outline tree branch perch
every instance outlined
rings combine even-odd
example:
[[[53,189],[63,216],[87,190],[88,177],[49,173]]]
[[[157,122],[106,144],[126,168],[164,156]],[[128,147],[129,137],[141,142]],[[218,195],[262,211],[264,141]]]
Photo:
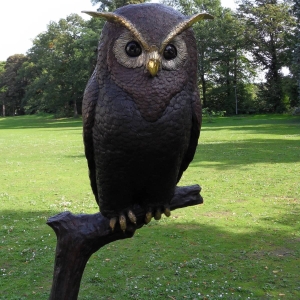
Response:
[[[55,231],[57,238],[53,282],[49,300],[76,300],[78,296],[82,275],[87,262],[91,255],[107,244],[120,239],[131,238],[134,234],[136,229],[141,228],[144,224],[145,212],[140,206],[134,207],[134,212],[137,218],[137,224],[131,226],[124,232],[117,226],[113,232],[109,225],[109,219],[105,217],[100,213],[74,215],[69,212],[64,212],[49,218],[47,224]],[[201,188],[197,185],[192,186],[176,187],[175,192],[170,204],[170,209],[173,210],[203,203],[203,200],[200,194]]]

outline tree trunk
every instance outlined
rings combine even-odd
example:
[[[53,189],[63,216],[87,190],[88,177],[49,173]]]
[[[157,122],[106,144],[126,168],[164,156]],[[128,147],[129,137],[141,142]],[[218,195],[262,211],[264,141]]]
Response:
[[[229,57],[227,57],[227,61],[225,62],[226,66],[226,87],[227,101],[229,102],[231,99],[231,95],[230,78],[230,62]]]
[[[204,108],[207,107],[207,100],[206,93],[207,89],[206,84],[205,74],[203,66],[204,62],[203,63],[203,58],[204,54],[202,50],[201,53],[199,56],[199,69],[200,79],[202,86],[202,93],[201,97],[202,103]],[[199,51],[200,53],[200,50]]]
[[[269,79],[271,91],[271,97],[273,97],[269,100],[272,102],[274,108],[274,112],[281,112],[284,110],[282,100],[282,85],[280,76],[278,63],[277,52],[276,48],[273,34],[270,35],[271,53],[270,74],[271,75]]]
[[[74,96],[74,107],[73,105],[74,111],[74,118],[78,118],[78,117],[77,102],[75,98]]]
[[[236,87],[237,83],[237,47],[235,47],[234,50],[234,75],[233,82]]]
[[[200,78],[202,83],[202,97],[201,97],[202,99],[203,107],[207,107],[207,103],[206,90],[207,89],[206,86],[206,81],[204,75],[201,74]]]
[[[238,105],[237,101],[238,103],[237,96],[237,47],[235,47],[234,50],[234,75],[233,79],[234,89],[234,95],[235,109],[235,113],[237,116],[238,112]]]

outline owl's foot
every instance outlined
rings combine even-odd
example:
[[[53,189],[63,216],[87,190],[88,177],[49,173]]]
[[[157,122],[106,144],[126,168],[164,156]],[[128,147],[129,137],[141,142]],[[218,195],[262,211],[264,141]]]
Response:
[[[153,209],[150,208],[146,214],[145,219],[145,223],[148,224],[151,220],[153,216],[155,220],[157,220],[161,219],[162,211],[168,218],[171,215],[170,206],[166,205],[167,206],[163,206],[163,211],[161,208],[157,208]]]
[[[112,230],[113,231],[118,220],[120,225],[121,230],[125,232],[125,231],[127,227],[127,219],[125,214],[123,213],[122,213],[118,216],[120,217],[114,217],[110,219],[110,226]],[[130,210],[128,210],[127,215],[128,218],[131,223],[136,224],[136,217],[134,213]]]

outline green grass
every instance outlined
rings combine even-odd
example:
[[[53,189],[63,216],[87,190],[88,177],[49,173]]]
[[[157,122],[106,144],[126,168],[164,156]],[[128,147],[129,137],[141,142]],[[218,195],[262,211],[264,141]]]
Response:
[[[138,231],[133,238],[116,242],[106,246],[92,256],[86,268],[82,281],[79,299],[293,299],[300,299],[300,220],[300,117],[274,115],[270,116],[235,117],[217,118],[212,124],[204,120],[199,146],[194,160],[181,180],[181,186],[197,183],[202,186],[203,205],[174,211],[170,218],[152,222]],[[0,119],[0,282],[0,299],[48,299],[51,286],[56,238],[54,233],[45,223],[48,217],[65,210],[75,213],[93,213],[98,210],[89,186],[87,166],[83,152],[81,120],[65,119],[55,120],[50,117],[23,116],[11,118]]]

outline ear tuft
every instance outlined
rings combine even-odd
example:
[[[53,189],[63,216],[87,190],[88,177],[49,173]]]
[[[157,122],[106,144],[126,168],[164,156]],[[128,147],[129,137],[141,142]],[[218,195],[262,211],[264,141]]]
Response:
[[[129,20],[122,16],[114,13],[106,12],[105,13],[101,12],[87,11],[82,11],[82,13],[85,13],[94,17],[98,17],[103,18],[107,21],[111,23],[115,23],[120,25],[126,28],[133,34],[146,50],[149,50],[149,47],[146,41],[142,36],[141,34]]]
[[[123,19],[116,14],[107,12],[105,13],[101,12],[89,11],[82,11],[82,13],[85,13],[93,17],[103,18],[110,22],[117,23],[118,23]]]
[[[169,34],[165,39],[162,44],[160,50],[161,53],[165,47],[173,38],[189,28],[195,23],[202,20],[207,19],[213,19],[215,18],[211,15],[206,13],[199,13],[192,16],[188,17],[183,21],[178,24]]]
[[[215,18],[211,15],[207,13],[199,13],[197,14],[196,14],[192,16],[191,16],[187,19],[187,23],[186,28],[188,28],[194,24],[194,23],[207,19],[213,19]]]

